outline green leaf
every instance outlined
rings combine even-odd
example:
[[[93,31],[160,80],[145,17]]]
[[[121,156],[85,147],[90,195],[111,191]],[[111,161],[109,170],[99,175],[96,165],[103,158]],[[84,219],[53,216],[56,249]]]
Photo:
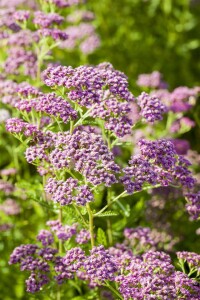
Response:
[[[107,246],[107,240],[106,235],[102,228],[98,228],[97,233],[97,243],[101,245]]]
[[[118,213],[117,213],[113,211],[108,211],[104,212],[98,215],[97,217],[107,217],[114,216],[118,216]]]
[[[34,196],[28,196],[29,199],[34,201],[35,202],[39,203],[40,205],[54,211],[55,209],[54,205],[50,204],[50,203],[43,200],[41,199],[43,198],[32,197]]]

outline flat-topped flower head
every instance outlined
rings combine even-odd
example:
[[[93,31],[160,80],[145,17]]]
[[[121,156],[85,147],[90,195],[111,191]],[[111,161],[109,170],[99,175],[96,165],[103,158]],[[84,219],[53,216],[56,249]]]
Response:
[[[156,121],[158,121],[163,119],[162,115],[167,112],[167,108],[157,97],[149,95],[146,93],[144,91],[137,99],[139,107],[140,105],[141,110],[140,115],[147,121],[145,122],[153,123]]]
[[[166,89],[168,85],[166,84],[168,83],[164,82],[162,77],[163,77],[161,73],[157,71],[155,71],[149,74],[140,74],[138,77],[137,82],[138,86],[145,87],[147,87],[157,89]]]
[[[43,28],[47,28],[54,24],[60,25],[64,20],[64,17],[63,17],[56,13],[51,13],[45,14],[44,12],[40,11],[36,11],[35,13],[34,11],[34,16],[33,23]]]

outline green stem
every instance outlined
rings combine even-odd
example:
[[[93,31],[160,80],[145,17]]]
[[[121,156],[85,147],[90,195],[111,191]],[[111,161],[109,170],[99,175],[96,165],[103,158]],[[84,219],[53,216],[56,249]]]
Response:
[[[119,198],[128,196],[129,195],[125,192],[127,191],[125,191],[123,192],[111,201],[104,207],[98,212],[93,215],[93,217],[98,217],[98,215],[99,215],[103,212],[111,205],[119,199]],[[142,190],[134,192],[132,195],[140,192],[154,188],[160,187],[162,185],[158,184],[154,186],[152,186],[144,187]],[[169,185],[175,187],[179,188],[178,187],[178,186]]]
[[[36,79],[38,84],[40,85],[41,75],[41,69],[42,61],[39,57],[38,59],[37,66],[37,75]]]
[[[89,226],[88,225],[85,220],[83,216],[76,205],[74,203],[73,206],[77,213],[81,218],[85,226]]]
[[[60,206],[59,213],[59,220],[62,225],[62,209]],[[62,242],[63,241],[59,240],[59,254],[62,254]]]
[[[74,133],[73,132],[74,126],[74,121],[70,121],[70,134]]]
[[[94,235],[93,227],[94,225],[93,220],[94,222],[94,217],[90,207],[89,203],[87,203],[86,206],[88,212],[89,218],[89,227],[91,242],[91,247],[93,248],[95,246]]]
[[[56,300],[61,300],[61,296],[60,285],[58,285],[58,289],[56,295]]]
[[[46,194],[44,188],[46,184],[46,176],[44,175],[42,176],[43,186],[43,197],[45,201],[47,201]]]
[[[95,214],[94,213],[94,217],[96,217],[104,211],[112,204],[120,198],[124,196],[126,193],[126,191],[123,192],[111,201],[103,208],[98,212]]]
[[[123,298],[119,292],[107,282],[106,281],[106,286],[116,295],[120,298],[119,299],[123,300]]]
[[[63,132],[63,130],[60,124],[60,122],[56,117],[55,120],[58,125],[60,131]]]
[[[85,119],[89,116],[89,114],[92,110],[94,107],[93,105],[89,110],[87,110],[85,114],[81,116],[81,118],[75,123],[74,127],[75,127],[82,123],[84,120]]]
[[[108,217],[107,222],[107,232],[109,244],[112,245],[113,243],[112,227],[112,224],[110,219]],[[107,200],[107,204],[110,204],[111,198],[111,191],[112,190],[108,189]]]

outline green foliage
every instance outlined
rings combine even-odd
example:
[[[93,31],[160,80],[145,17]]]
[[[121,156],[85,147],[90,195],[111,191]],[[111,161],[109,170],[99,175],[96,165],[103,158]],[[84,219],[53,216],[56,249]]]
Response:
[[[97,231],[97,239],[96,237],[97,243],[98,245],[102,245],[107,246],[108,243],[107,242],[106,234],[103,230],[102,228],[98,228]]]
[[[137,0],[129,0],[119,1],[106,0],[100,1],[90,0],[87,7],[91,7],[97,16],[96,25],[102,41],[101,48],[88,58],[91,63],[96,63],[100,61],[108,61],[112,63],[114,67],[123,71],[127,74],[130,79],[132,85],[136,88],[135,83],[137,76],[141,73],[149,73],[155,70],[161,71],[172,88],[178,85],[192,85],[199,84],[200,63],[198,58],[200,54],[200,46],[198,29],[200,22],[199,16],[200,12],[200,3],[194,4],[188,0],[153,0],[149,1]]]

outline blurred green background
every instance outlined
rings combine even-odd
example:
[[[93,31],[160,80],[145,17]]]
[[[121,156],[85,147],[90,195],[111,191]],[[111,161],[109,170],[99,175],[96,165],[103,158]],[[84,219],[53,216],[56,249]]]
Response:
[[[88,0],[87,5],[89,9],[93,10],[96,16],[96,27],[101,39],[101,46],[94,54],[89,57],[89,62],[94,63],[105,61],[111,62],[115,68],[124,71],[130,79],[131,84],[135,86],[135,80],[140,73],[149,73],[155,70],[159,70],[170,85],[171,88],[181,85],[195,86],[199,84],[200,70],[200,1],[178,0],[103,0],[99,1],[93,0]]]

